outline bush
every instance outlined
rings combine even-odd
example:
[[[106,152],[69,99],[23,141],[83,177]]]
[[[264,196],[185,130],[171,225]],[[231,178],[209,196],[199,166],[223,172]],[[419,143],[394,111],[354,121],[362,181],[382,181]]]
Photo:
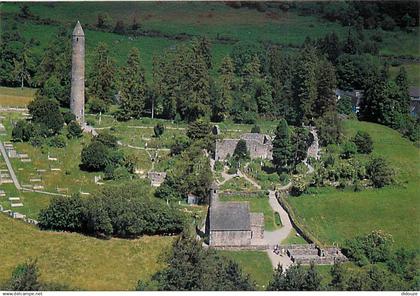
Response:
[[[42,289],[41,285],[38,280],[39,274],[39,270],[36,264],[36,260],[32,260],[22,264],[20,264],[13,270],[12,275],[6,286],[6,290],[13,291],[37,291]]]
[[[393,177],[394,176],[392,168],[389,166],[385,159],[384,159],[380,157],[376,157],[376,158],[371,159],[368,163],[366,167],[366,172],[368,177],[371,181],[374,187],[380,188],[393,183]]]
[[[91,171],[102,171],[110,162],[110,157],[109,152],[106,146],[102,142],[96,141],[92,141],[88,146],[83,148],[81,152],[81,167],[86,170]]]
[[[223,171],[224,165],[221,161],[215,161],[214,165],[214,169],[216,172],[220,172]]]
[[[275,220],[275,224],[278,226],[281,226],[282,225],[280,216],[278,212],[275,212],[274,215]]]
[[[70,111],[66,111],[64,112],[63,113],[63,118],[65,123],[68,124],[72,121],[76,120],[76,116]]]
[[[56,136],[50,138],[48,142],[48,145],[52,147],[61,148],[67,147],[66,146],[66,141],[64,137],[65,136],[60,135],[56,135]]]
[[[78,138],[82,136],[83,131],[78,122],[74,121],[71,121],[67,126],[67,130],[68,132],[67,137],[70,138]]]
[[[341,158],[345,159],[349,159],[350,158],[356,154],[357,150],[356,144],[352,142],[345,142],[343,146],[341,154]]]
[[[155,137],[159,138],[164,132],[165,128],[162,123],[158,123],[155,127],[154,125],[154,133]]]
[[[233,155],[236,159],[240,160],[249,158],[249,154],[247,149],[247,145],[245,141],[246,140],[240,139],[237,144],[234,151]]]
[[[24,142],[29,141],[29,140],[34,134],[34,129],[33,125],[25,120],[19,120],[13,128],[12,133],[12,137],[13,141],[20,141]]]
[[[102,191],[86,199],[82,199],[78,196],[74,196],[70,198],[58,197],[54,198],[46,209],[42,210],[40,216],[40,228],[46,229],[74,231],[107,237],[112,235],[122,237],[135,237],[146,234],[150,235],[163,234],[176,234],[181,232],[184,227],[184,215],[176,208],[168,207],[165,202],[152,198],[149,185],[144,182],[138,183],[132,183],[122,184],[115,186],[104,187]]]
[[[251,133],[260,133],[261,132],[261,128],[257,125],[254,125],[251,130]]]
[[[358,131],[353,139],[353,141],[355,144],[357,148],[357,152],[365,154],[368,154],[372,152],[373,150],[373,143],[372,139],[368,133],[363,131]]]
[[[115,136],[108,133],[101,133],[99,134],[93,138],[92,142],[99,142],[105,145],[106,147],[111,148],[117,148],[118,146],[118,142],[116,137]]]
[[[48,135],[53,135],[58,133],[62,129],[64,122],[63,116],[60,111],[58,102],[53,100],[47,99],[36,99],[28,105],[29,113],[31,114],[33,123],[37,123],[45,126],[47,131],[48,131]]]
[[[90,112],[95,114],[100,113],[104,113],[108,111],[109,107],[104,101],[96,98],[93,98],[89,100],[89,110]]]

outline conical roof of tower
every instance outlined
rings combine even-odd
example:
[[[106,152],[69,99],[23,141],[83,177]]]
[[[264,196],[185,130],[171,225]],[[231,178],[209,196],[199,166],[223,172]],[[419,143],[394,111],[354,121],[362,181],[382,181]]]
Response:
[[[73,31],[73,34],[71,35],[76,36],[84,36],[84,32],[81,25],[79,21],[77,21],[77,23]]]

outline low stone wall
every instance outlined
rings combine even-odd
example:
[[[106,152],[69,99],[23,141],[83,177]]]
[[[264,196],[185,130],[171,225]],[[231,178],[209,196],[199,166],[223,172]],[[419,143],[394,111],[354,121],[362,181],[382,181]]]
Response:
[[[254,196],[256,197],[262,194],[267,194],[267,199],[268,197],[268,192],[264,190],[252,191],[237,191],[225,190],[221,190],[220,189],[219,194],[221,197],[226,196],[230,196],[239,195],[248,197],[252,197]]]
[[[211,246],[211,248],[218,250],[233,250],[231,251],[238,250],[267,250],[269,249],[269,245],[246,245],[242,246]]]

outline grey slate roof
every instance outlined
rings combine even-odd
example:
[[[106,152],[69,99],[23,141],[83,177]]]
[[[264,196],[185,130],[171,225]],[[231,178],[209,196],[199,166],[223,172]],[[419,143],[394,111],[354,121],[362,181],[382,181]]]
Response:
[[[231,230],[236,231],[244,231],[251,230],[249,206],[248,202],[221,202],[216,204],[210,208],[210,231],[227,231]]]
[[[79,21],[78,21],[73,31],[72,35],[75,36],[84,36],[84,32]]]
[[[420,97],[420,88],[418,87],[410,87],[409,89],[409,93],[410,97]]]

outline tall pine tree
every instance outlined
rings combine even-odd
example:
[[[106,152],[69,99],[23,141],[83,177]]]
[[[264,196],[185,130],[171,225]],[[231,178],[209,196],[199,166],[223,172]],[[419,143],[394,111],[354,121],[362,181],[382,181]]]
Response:
[[[132,48],[128,56],[126,66],[122,69],[121,73],[120,84],[121,109],[132,117],[136,118],[140,118],[144,111],[145,104],[146,98],[146,92],[147,88],[144,75],[144,70],[140,64],[140,54],[138,48]]]

